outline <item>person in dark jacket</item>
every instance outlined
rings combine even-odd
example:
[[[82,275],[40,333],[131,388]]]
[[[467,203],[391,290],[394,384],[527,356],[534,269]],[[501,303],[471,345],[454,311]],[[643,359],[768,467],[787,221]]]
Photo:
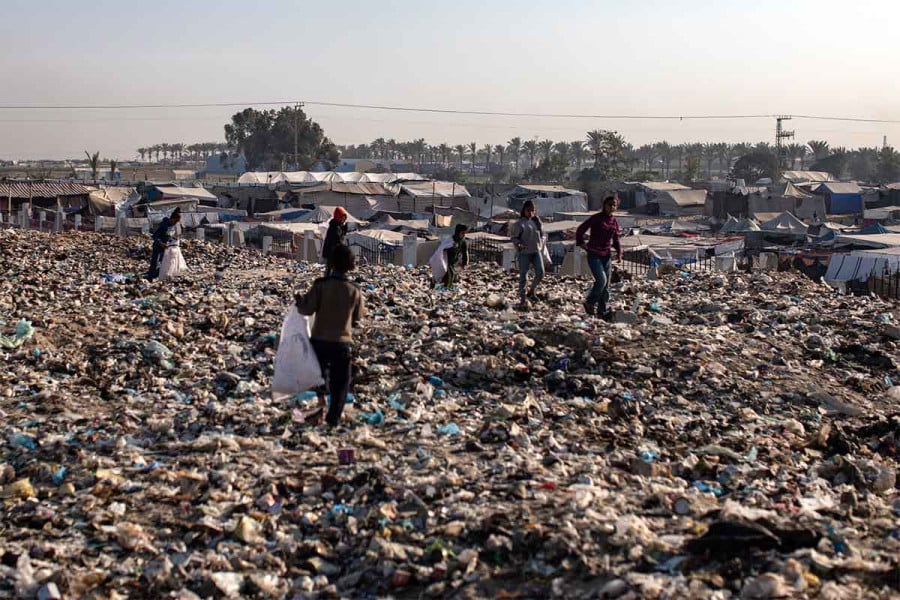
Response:
[[[335,208],[332,219],[329,224],[322,248],[322,255],[325,260],[326,266],[326,276],[332,268],[331,257],[336,247],[341,245],[345,245],[345,241],[348,229],[347,225],[348,213],[344,208],[339,206]]]
[[[612,249],[616,250],[616,259],[622,261],[622,249],[619,238],[620,230],[619,225],[613,214],[617,205],[616,196],[610,195],[604,199],[602,212],[593,215],[579,226],[576,231],[576,245],[586,249],[588,265],[594,278],[594,283],[584,303],[584,308],[589,315],[597,314],[602,317],[607,317],[607,305],[609,301],[609,286],[611,271]],[[585,244],[585,232],[590,232],[589,241]]]
[[[469,263],[469,254],[466,239],[465,239],[468,228],[465,224],[457,224],[453,236],[453,245],[446,250],[447,260],[447,271],[442,281],[445,288],[449,289],[453,287],[456,282],[457,276],[457,267],[466,267]]]
[[[167,247],[171,242],[174,231],[180,220],[180,207],[176,207],[169,217],[164,217],[162,221],[155,231],[152,238],[152,252],[151,256],[150,267],[146,275],[147,280],[152,281],[159,277],[160,264],[164,253]]]
[[[295,301],[298,312],[305,315],[315,315],[310,340],[319,362],[331,401],[325,421],[333,428],[339,424],[349,391],[351,380],[352,329],[360,324],[365,315],[365,308],[362,293],[345,275],[355,267],[355,260],[350,248],[344,245],[337,245],[331,254],[332,270],[323,278],[316,279],[307,294],[295,294]],[[324,388],[317,391],[321,407],[325,405]]]

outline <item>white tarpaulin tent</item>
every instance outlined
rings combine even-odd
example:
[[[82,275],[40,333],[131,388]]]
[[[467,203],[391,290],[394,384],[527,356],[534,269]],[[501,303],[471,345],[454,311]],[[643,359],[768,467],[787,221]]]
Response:
[[[768,232],[786,233],[798,235],[805,234],[809,227],[799,219],[790,213],[785,212],[772,219],[765,222],[760,225],[760,230]]]

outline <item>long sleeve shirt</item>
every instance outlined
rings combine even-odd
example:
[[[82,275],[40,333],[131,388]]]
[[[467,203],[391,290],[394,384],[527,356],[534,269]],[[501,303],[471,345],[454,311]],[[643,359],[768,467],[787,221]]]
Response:
[[[317,279],[306,294],[296,294],[295,301],[299,313],[306,315],[315,315],[311,333],[311,338],[332,342],[352,343],[352,328],[357,327],[365,315],[365,308],[362,294],[356,286],[341,275],[335,274],[324,278]]]
[[[509,234],[511,239],[516,245],[521,252],[532,254],[541,251],[542,237],[542,224],[538,216],[531,219],[521,218],[517,220],[511,225]]]
[[[171,240],[170,230],[172,226],[169,217],[164,217],[162,221],[153,234],[153,242],[156,247],[163,247],[168,244]]]
[[[586,251],[590,254],[602,257],[607,257],[611,255],[611,248],[615,248],[618,255],[622,256],[622,250],[619,238],[620,228],[618,223],[614,216],[600,212],[595,214],[581,224],[576,231],[576,245],[584,245],[585,232],[589,232],[589,240],[586,246]]]

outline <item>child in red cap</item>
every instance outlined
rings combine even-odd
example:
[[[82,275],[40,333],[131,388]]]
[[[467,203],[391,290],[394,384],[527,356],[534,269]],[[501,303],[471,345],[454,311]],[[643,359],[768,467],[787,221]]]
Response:
[[[333,217],[329,223],[328,229],[323,244],[322,251],[322,255],[325,260],[326,266],[325,274],[328,275],[332,269],[332,264],[331,257],[336,247],[341,245],[345,245],[345,239],[348,231],[347,222],[349,216],[346,210],[339,206],[334,209]]]

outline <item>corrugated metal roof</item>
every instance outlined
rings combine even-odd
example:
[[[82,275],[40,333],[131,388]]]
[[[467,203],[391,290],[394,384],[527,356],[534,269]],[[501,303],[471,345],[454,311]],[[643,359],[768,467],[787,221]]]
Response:
[[[17,198],[29,198],[29,193],[32,197],[45,198],[54,198],[58,196],[69,196],[88,195],[90,191],[88,188],[81,184],[69,182],[37,182],[15,181],[9,181],[5,182],[0,182],[0,197],[6,198],[10,197]]]

